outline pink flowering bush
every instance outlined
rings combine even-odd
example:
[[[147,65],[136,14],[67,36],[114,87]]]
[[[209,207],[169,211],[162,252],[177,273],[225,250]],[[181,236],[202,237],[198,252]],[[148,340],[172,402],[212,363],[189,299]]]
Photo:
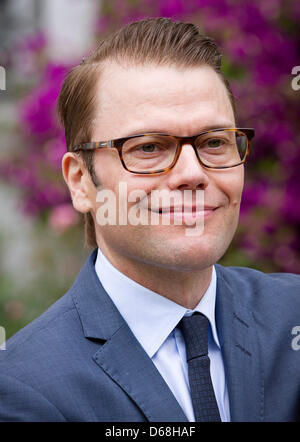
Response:
[[[238,125],[257,129],[249,161],[245,167],[246,179],[241,210],[240,224],[236,238],[221,263],[239,265],[249,265],[267,271],[300,272],[300,148],[299,116],[300,112],[300,93],[291,89],[292,68],[300,64],[300,29],[298,25],[300,17],[300,3],[290,0],[246,0],[242,2],[228,0],[102,0],[102,15],[96,21],[95,37],[98,39],[127,22],[147,17],[164,16],[191,22],[198,24],[204,32],[214,37],[223,49],[223,69],[230,81],[236,98],[239,118]],[[2,161],[0,167],[2,175],[21,188],[24,194],[24,210],[32,216],[45,218],[48,226],[61,232],[77,224],[79,218],[72,214],[69,194],[61,176],[61,158],[65,151],[64,135],[57,119],[55,107],[61,84],[69,66],[57,65],[45,57],[46,43],[40,35],[27,44],[27,76],[35,75],[34,81],[19,103],[19,146],[15,146],[12,154]],[[12,63],[19,63],[15,58]]]

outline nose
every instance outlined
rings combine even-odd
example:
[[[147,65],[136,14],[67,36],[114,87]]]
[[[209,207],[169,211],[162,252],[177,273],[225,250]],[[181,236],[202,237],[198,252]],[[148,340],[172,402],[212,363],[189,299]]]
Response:
[[[189,144],[184,144],[182,148],[180,155],[177,162],[174,167],[170,170],[169,175],[169,187],[172,189],[201,189],[203,190],[208,186],[209,180],[206,169],[201,165],[192,146]]]

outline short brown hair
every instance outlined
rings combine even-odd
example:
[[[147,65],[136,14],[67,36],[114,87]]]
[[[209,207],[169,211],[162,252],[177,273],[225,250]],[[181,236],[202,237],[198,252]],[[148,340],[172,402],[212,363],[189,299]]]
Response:
[[[230,86],[221,70],[221,64],[222,54],[213,39],[201,34],[199,28],[194,24],[171,20],[167,18],[151,18],[131,23],[105,38],[91,55],[82,61],[80,65],[73,68],[66,78],[62,87],[58,102],[58,112],[65,130],[65,134],[68,151],[72,151],[73,146],[80,143],[91,141],[94,115],[96,106],[95,99],[96,95],[95,90],[97,83],[97,77],[104,62],[110,60],[119,62],[128,61],[137,65],[144,64],[171,65],[186,68],[206,65],[212,67],[220,77],[227,89],[234,113],[236,115],[234,99]],[[85,217],[85,242],[88,247],[97,247],[94,223],[91,213],[87,213]],[[93,165],[93,151],[80,153],[95,185],[98,185]]]

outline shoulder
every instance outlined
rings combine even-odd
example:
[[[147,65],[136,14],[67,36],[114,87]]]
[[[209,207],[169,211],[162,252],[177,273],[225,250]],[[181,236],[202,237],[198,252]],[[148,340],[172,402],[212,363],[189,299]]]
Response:
[[[59,364],[60,356],[64,354],[68,343],[69,347],[73,337],[73,341],[80,333],[80,322],[78,319],[78,314],[73,302],[71,294],[68,292],[39,317],[19,331],[6,342],[6,350],[0,352],[0,372],[9,376],[24,381],[28,380],[34,385],[35,381],[43,374],[47,377],[53,368],[49,365],[57,366]]]
[[[69,318],[77,312],[69,292],[68,292],[53,304],[43,313],[38,317],[19,331],[8,340],[7,345],[7,349],[16,351],[19,346],[25,346],[30,340],[31,346],[35,336],[48,330],[52,329],[52,338],[59,337],[59,333],[62,325],[67,325],[65,318],[67,315]]]
[[[300,275],[289,273],[266,273],[252,268],[240,267],[227,267],[217,264],[215,266],[217,274],[217,283],[221,286],[225,284],[234,295],[235,299],[239,299],[243,303],[257,311],[264,312],[272,310],[276,310],[281,315],[287,314],[289,316],[300,310]]]
[[[219,264],[215,264],[217,275],[222,277],[226,281],[242,285],[250,285],[256,288],[273,286],[277,286],[278,284],[287,288],[300,288],[300,275],[296,274],[288,273],[265,273],[261,271],[251,268],[246,267],[230,266],[226,267]]]
[[[66,294],[64,295],[40,316],[19,331],[6,342],[6,350],[0,352],[0,373],[7,375],[29,385],[33,388],[46,385],[45,380],[50,384],[50,380],[54,381],[69,369],[76,372],[83,359],[90,358],[95,350],[95,343],[85,338],[80,308],[84,303],[86,307],[88,319],[95,314],[91,305],[91,300],[86,295],[91,291],[93,295],[99,288],[95,282],[91,289],[93,273],[91,273],[93,254],[89,259]],[[94,295],[98,302],[99,295]],[[100,302],[99,311],[103,308]],[[82,300],[80,305],[77,300]]]
[[[46,312],[19,331],[6,342],[6,349],[0,352],[0,421],[28,421],[32,420],[45,421],[55,421],[66,420],[51,400],[52,393],[51,379],[58,375],[63,360],[63,356],[68,351],[66,343],[71,341],[72,334],[76,340],[76,317],[77,313],[72,301],[72,297],[67,293],[49,308]]]

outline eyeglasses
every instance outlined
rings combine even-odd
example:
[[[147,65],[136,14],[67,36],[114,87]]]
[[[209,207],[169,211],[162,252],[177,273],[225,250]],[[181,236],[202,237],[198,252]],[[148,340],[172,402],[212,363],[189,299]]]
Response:
[[[107,141],[82,143],[72,148],[73,152],[86,151],[103,148],[116,148],[123,166],[127,171],[137,174],[156,174],[166,172],[173,168],[178,160],[182,149],[182,146],[188,144],[192,146],[199,162],[203,167],[211,169],[225,169],[235,167],[245,162],[249,153],[250,143],[255,134],[254,129],[248,128],[221,128],[207,131],[191,137],[181,137],[160,133],[145,133]]]

